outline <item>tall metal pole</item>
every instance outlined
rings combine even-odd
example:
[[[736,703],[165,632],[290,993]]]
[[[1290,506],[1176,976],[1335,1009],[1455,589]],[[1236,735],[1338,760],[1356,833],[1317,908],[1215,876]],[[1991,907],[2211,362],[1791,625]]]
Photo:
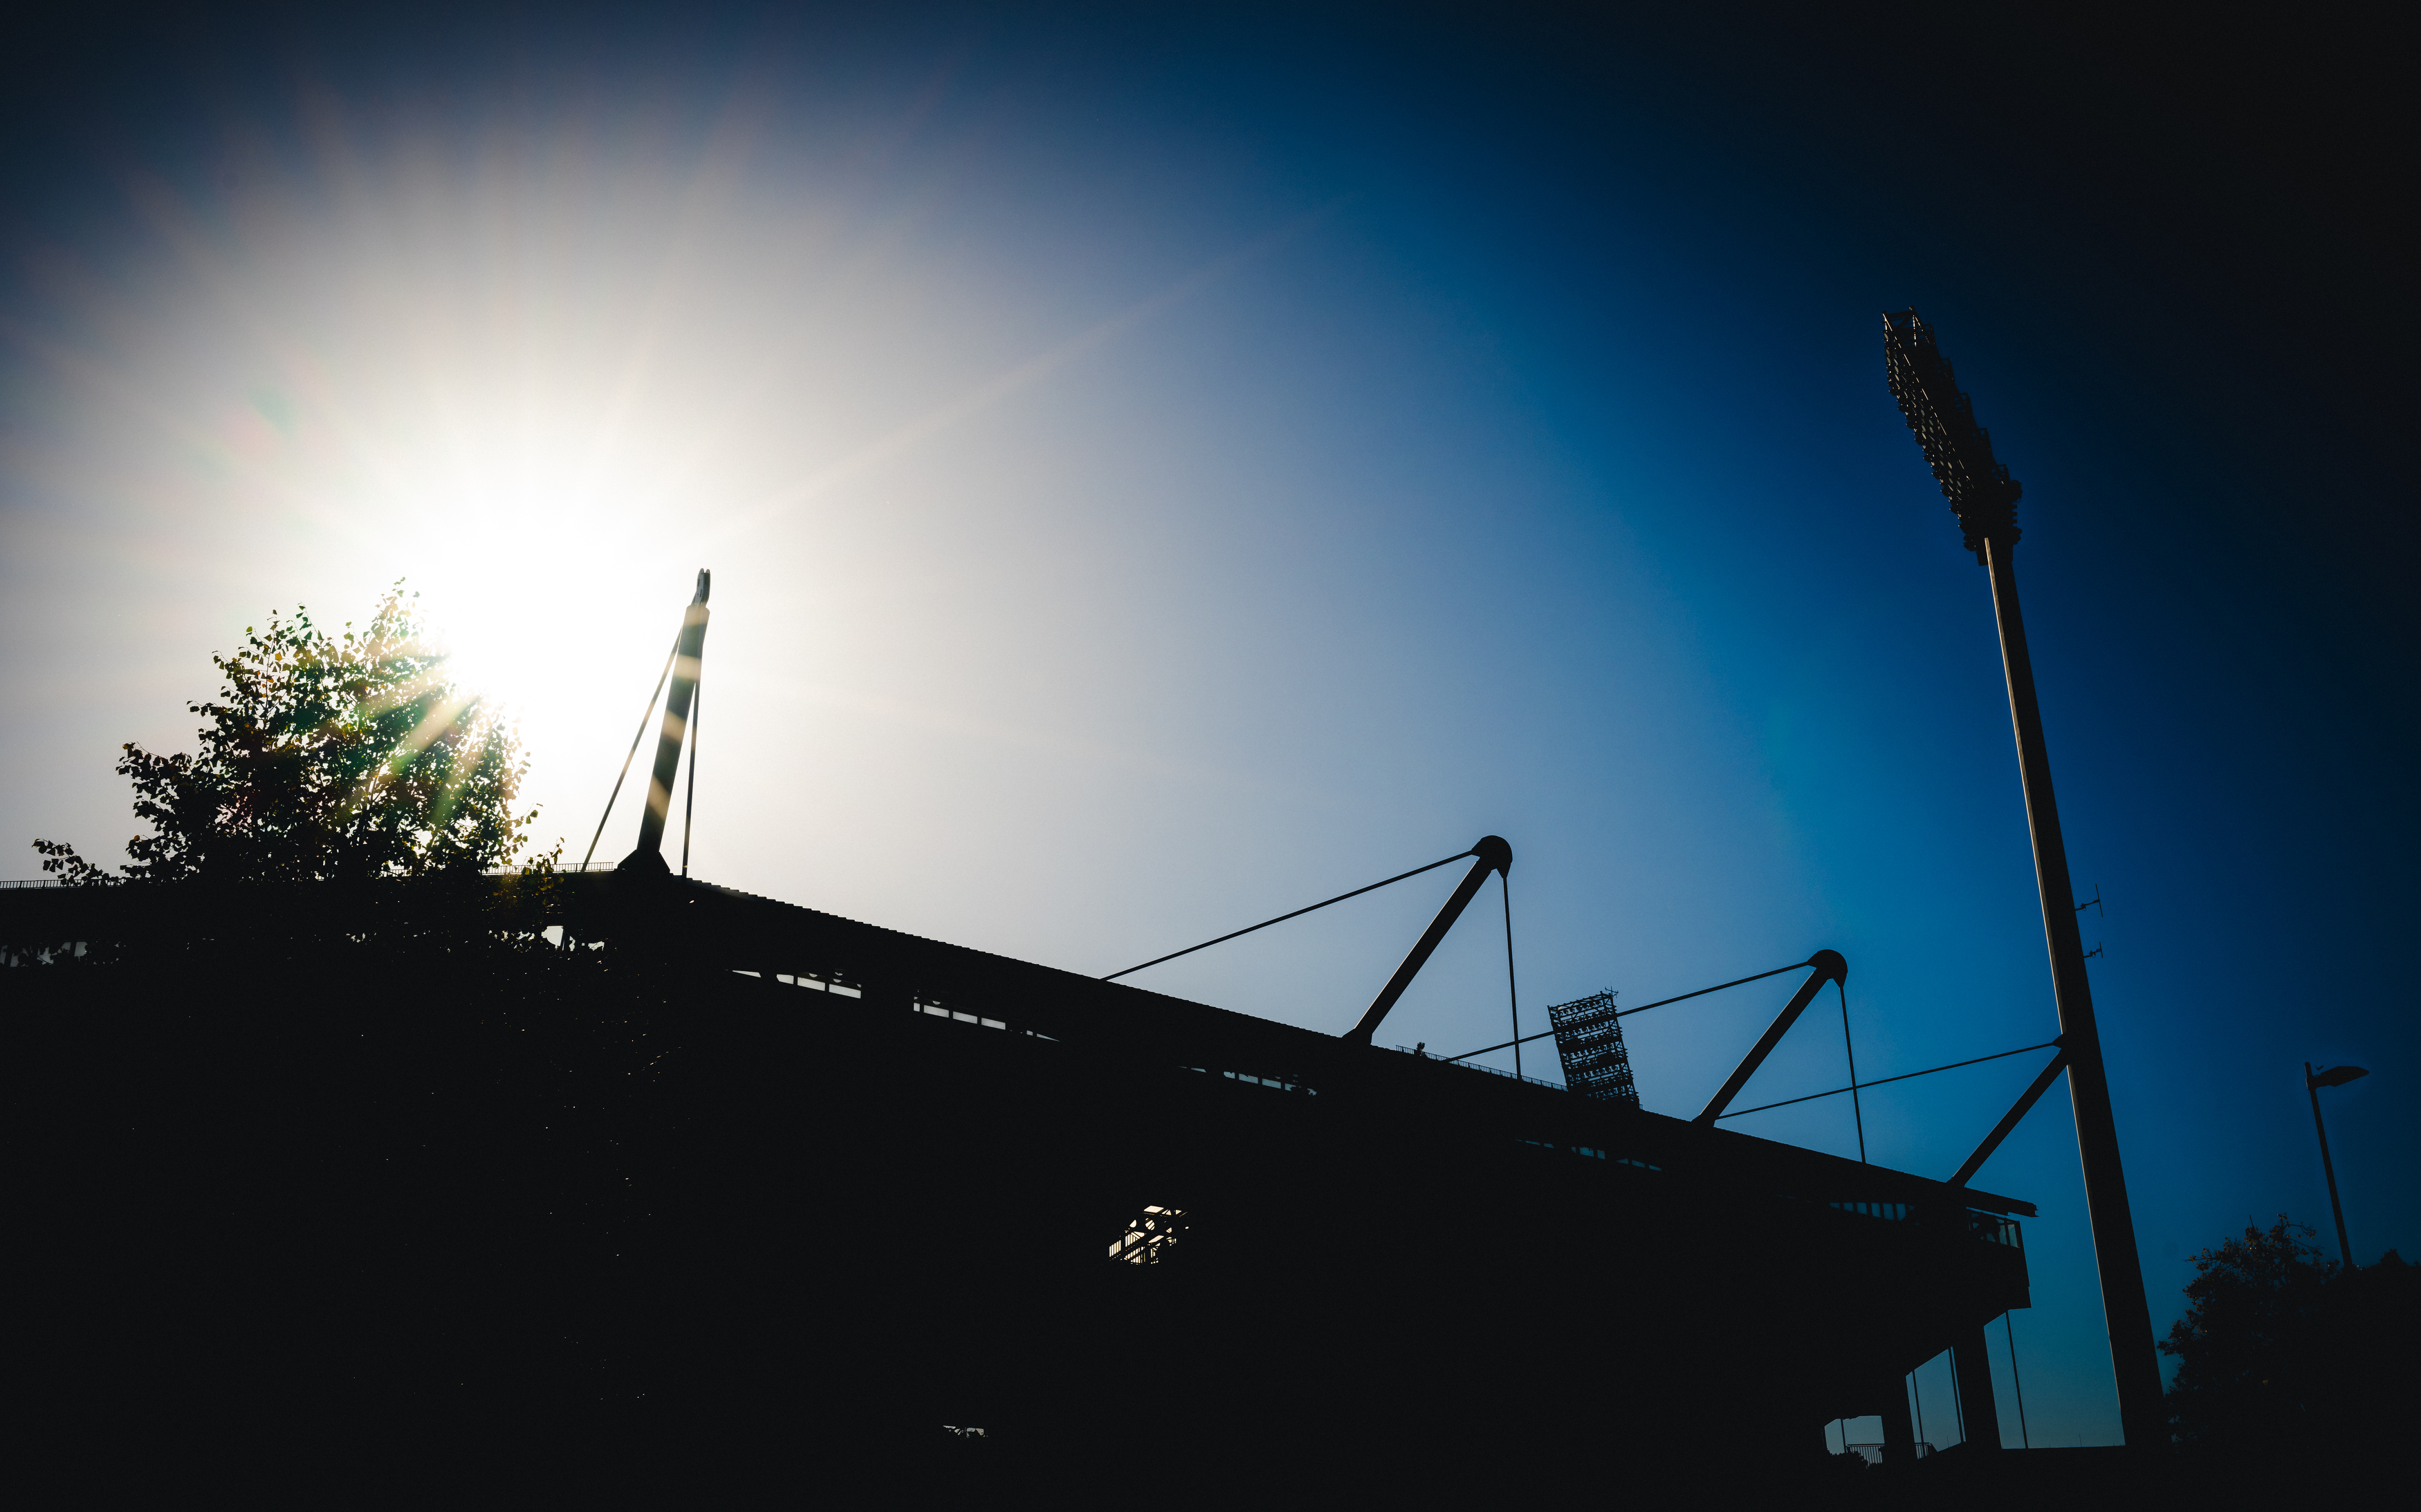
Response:
[[[2011,560],[2019,534],[2014,514],[2020,486],[1992,456],[1990,442],[1925,324],[1913,310],[1885,318],[1887,369],[1894,393],[1962,528],[1965,543],[1990,573],[2038,883],[2124,1439],[2131,1448],[2165,1447],[2169,1437],[2148,1297],[2145,1290],[2039,710]]]
[[[2311,1103],[2335,1227],[2340,1245],[2341,1262],[2351,1270],[2351,1248],[2327,1140],[2317,1092],[2320,1084],[2310,1063],[2304,1063],[2307,1091]]]
[[[1987,539],[1986,545],[2065,1058],[2125,1440],[2131,1446],[2163,1445],[2168,1437],[2153,1331],[2135,1239],[2095,1014],[2010,556],[2012,544]]]

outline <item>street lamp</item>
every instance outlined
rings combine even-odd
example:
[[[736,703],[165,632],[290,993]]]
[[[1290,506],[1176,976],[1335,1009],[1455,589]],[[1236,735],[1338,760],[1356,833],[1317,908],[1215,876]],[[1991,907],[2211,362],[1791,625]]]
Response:
[[[2351,1249],[2317,1095],[2319,1088],[2340,1086],[2368,1074],[2366,1068],[2350,1066],[2341,1066],[2316,1072],[2308,1061],[2305,1066],[2307,1094],[2310,1098],[2343,1263],[2351,1270]]]

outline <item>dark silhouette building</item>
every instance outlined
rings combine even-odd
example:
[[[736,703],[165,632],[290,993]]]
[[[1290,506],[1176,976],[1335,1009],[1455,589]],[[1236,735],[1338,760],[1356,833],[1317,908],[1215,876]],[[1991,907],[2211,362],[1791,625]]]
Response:
[[[57,1253],[77,1280],[63,1321],[95,1366],[91,1388],[135,1414],[245,1403],[271,1421],[675,1422],[775,1444],[982,1443],[1050,1461],[1289,1464],[1366,1453],[1397,1461],[1481,1442],[1584,1462],[1721,1466],[1814,1459],[1831,1419],[1882,1412],[1895,1454],[1907,1446],[1905,1373],[1959,1347],[1970,1438],[1998,1448],[1980,1326],[2028,1299],[2018,1218],[2029,1204],[1642,1110],[1602,1044],[1594,1097],[1343,1039],[649,871],[500,882],[496,900],[439,905],[429,890],[26,889],[0,893],[10,1001],[31,1031]]]

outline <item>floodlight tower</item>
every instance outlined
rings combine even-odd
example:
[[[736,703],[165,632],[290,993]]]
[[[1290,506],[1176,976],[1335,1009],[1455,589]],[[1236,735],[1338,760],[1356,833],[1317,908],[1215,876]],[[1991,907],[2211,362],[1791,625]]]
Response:
[[[2014,511],[2022,488],[1997,460],[1929,327],[1912,309],[1883,317],[1888,384],[1961,527],[1964,543],[1989,573],[2003,657],[2099,1276],[2125,1441],[2132,1448],[2164,1447],[2169,1439],[2151,1320],[2142,1275],[2014,574],[2012,557],[2020,534]]]

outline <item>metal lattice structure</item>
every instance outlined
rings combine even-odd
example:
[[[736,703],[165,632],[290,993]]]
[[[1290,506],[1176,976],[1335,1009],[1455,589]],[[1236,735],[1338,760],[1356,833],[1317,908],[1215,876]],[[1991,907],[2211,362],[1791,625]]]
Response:
[[[1951,364],[1940,353],[1932,329],[1912,309],[1883,317],[1887,383],[1961,528],[1964,544],[1983,565],[1987,539],[2009,547],[2021,537],[2014,507],[2023,489],[1993,455],[1989,432],[1976,422],[1970,398],[1957,385]]]
[[[1620,1028],[1615,990],[1606,990],[1574,1002],[1549,1006],[1548,1012],[1568,1087],[1588,1099],[1620,1101],[1638,1108],[1640,1101]]]

